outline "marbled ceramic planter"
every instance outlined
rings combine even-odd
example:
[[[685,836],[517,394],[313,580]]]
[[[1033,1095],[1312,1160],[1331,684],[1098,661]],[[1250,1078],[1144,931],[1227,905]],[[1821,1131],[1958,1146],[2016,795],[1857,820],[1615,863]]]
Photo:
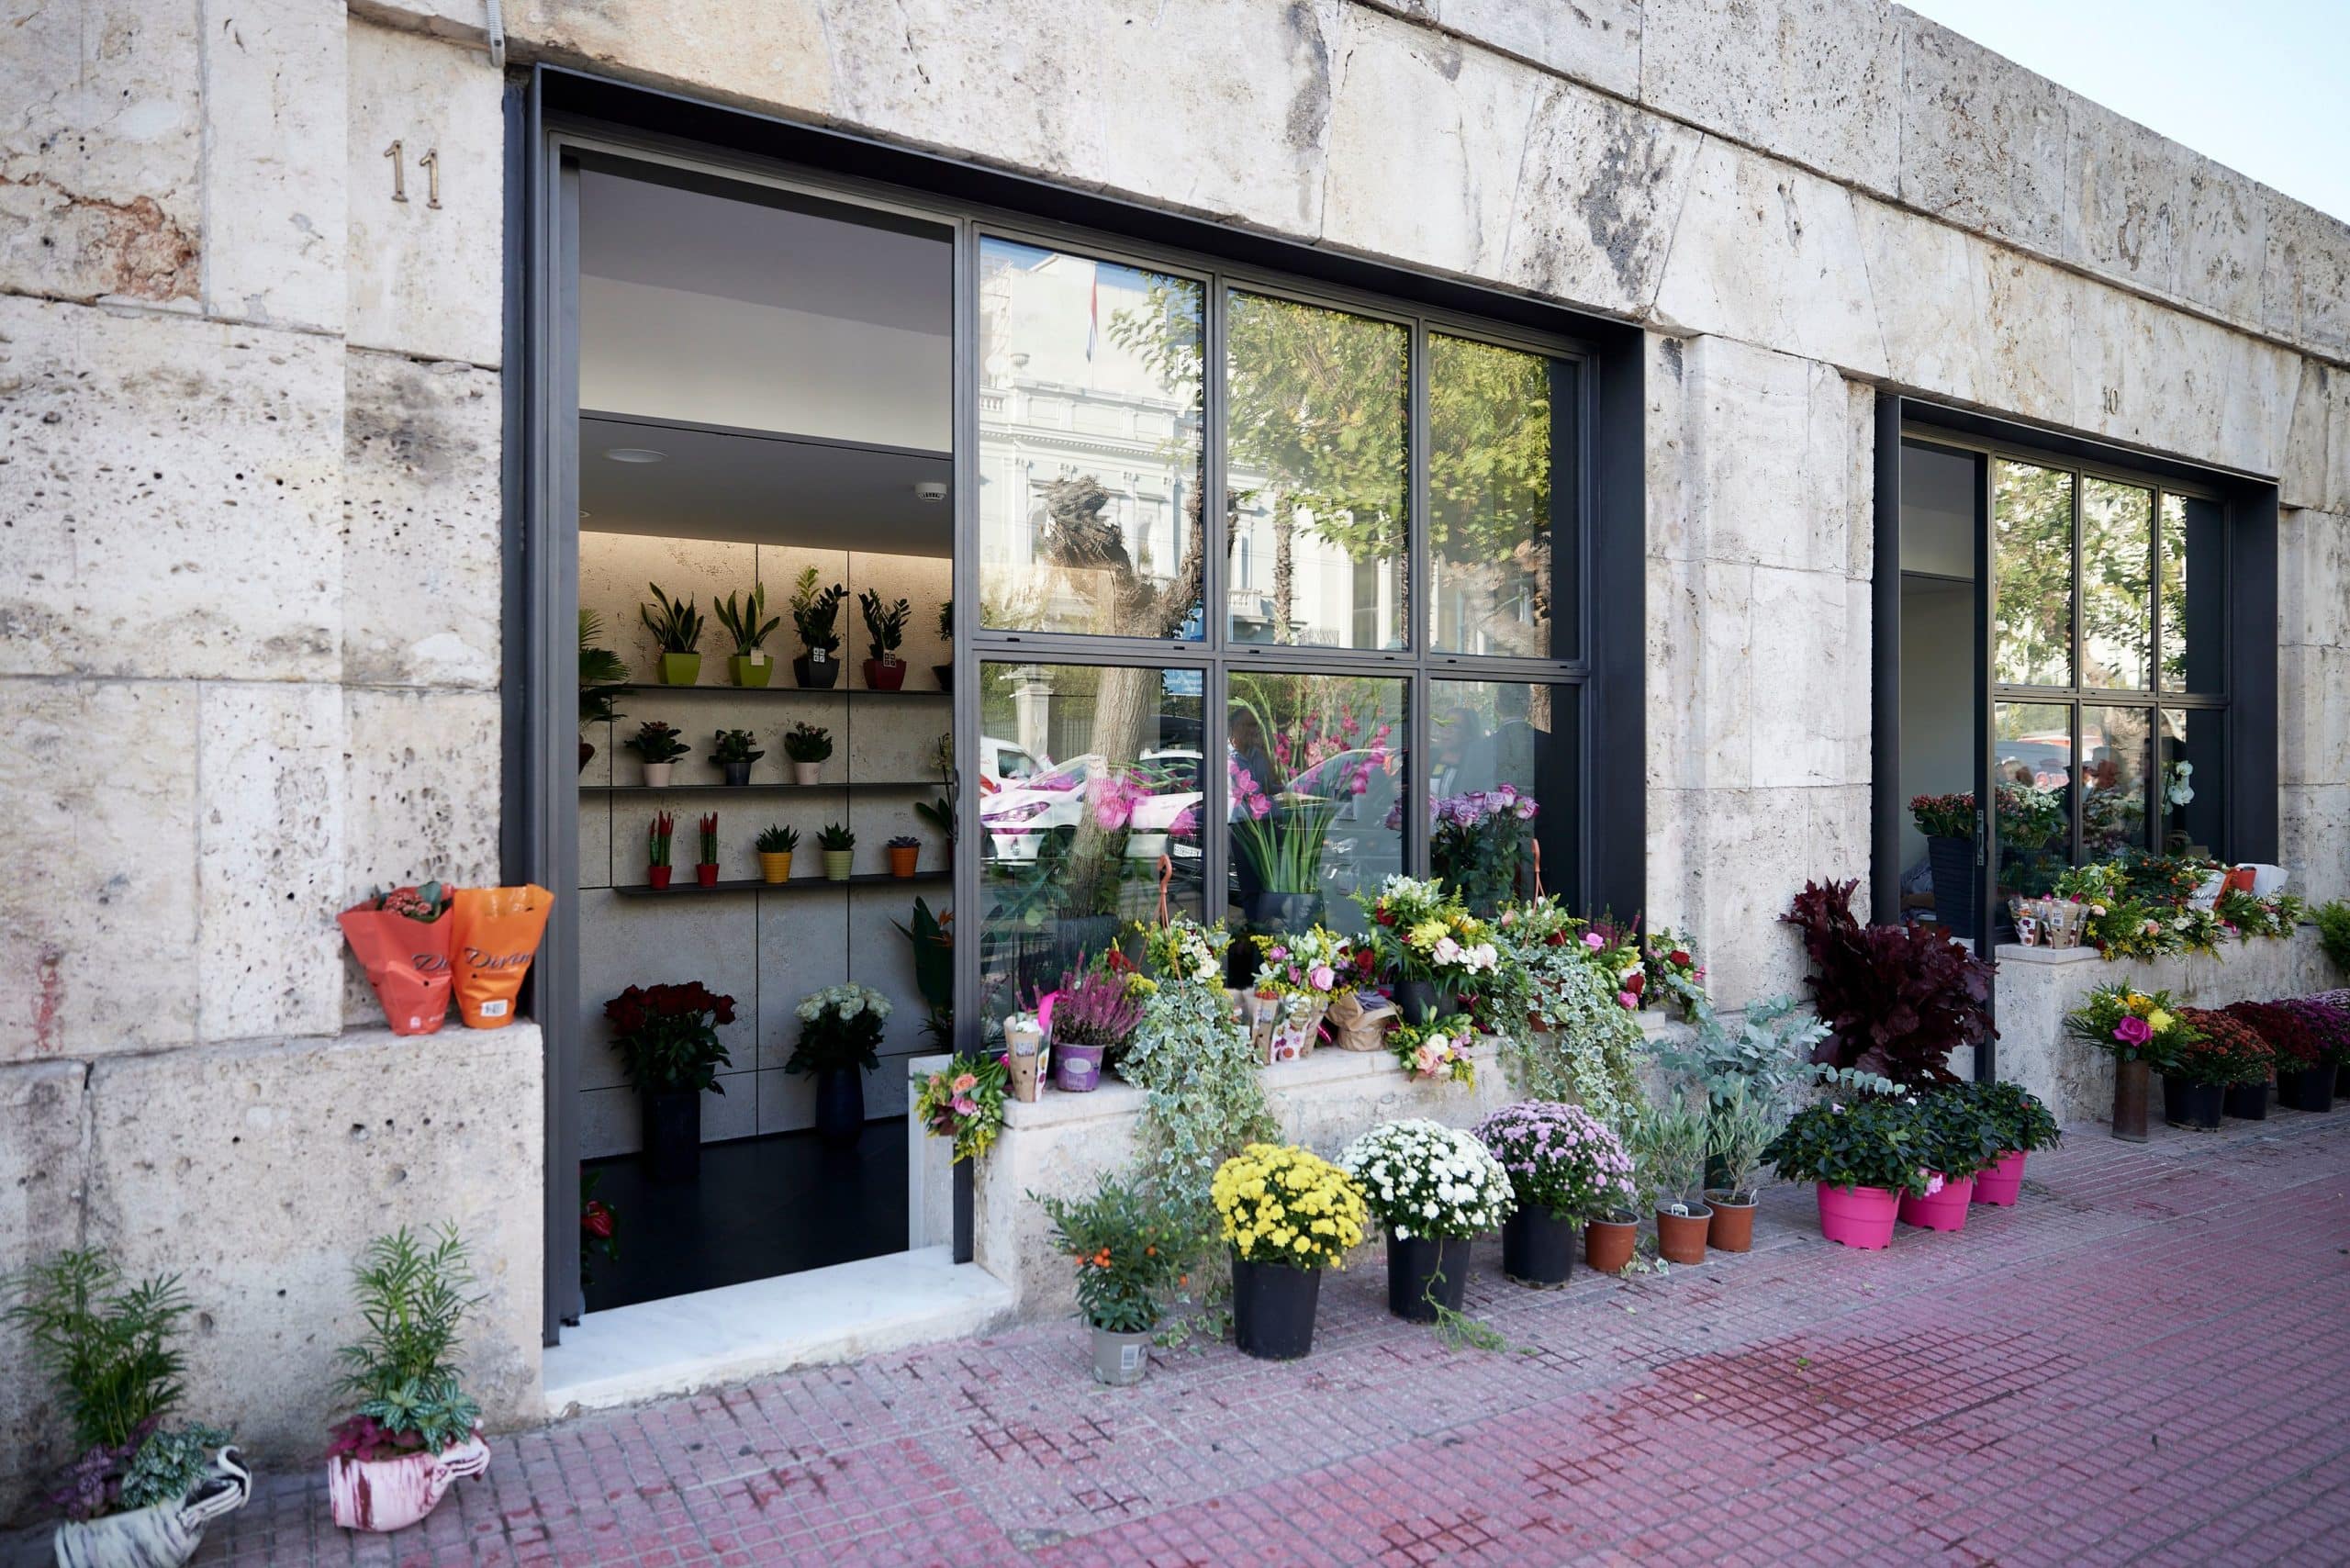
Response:
[[[329,1461],[330,1500],[333,1522],[345,1529],[386,1532],[404,1529],[427,1518],[456,1479],[484,1473],[490,1459],[489,1450],[478,1433],[437,1453],[420,1452],[365,1461],[341,1454]]]
[[[251,1476],[234,1445],[216,1451],[208,1476],[176,1504],[163,1504],[83,1522],[60,1524],[52,1538],[57,1568],[180,1568],[198,1548],[208,1522],[241,1508],[250,1496]]]

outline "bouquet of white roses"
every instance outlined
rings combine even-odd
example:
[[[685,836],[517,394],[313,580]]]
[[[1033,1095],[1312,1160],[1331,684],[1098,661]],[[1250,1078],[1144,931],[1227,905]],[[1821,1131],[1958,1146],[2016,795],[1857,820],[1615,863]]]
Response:
[[[1341,1156],[1339,1164],[1361,1187],[1371,1213],[1394,1238],[1469,1238],[1498,1228],[1516,1204],[1509,1175],[1474,1134],[1416,1118],[1380,1126],[1355,1140]]]

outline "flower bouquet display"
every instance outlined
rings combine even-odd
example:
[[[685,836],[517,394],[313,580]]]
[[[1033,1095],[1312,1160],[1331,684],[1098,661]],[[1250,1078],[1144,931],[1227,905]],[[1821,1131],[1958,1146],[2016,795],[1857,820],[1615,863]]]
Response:
[[[1221,983],[1230,938],[1223,924],[1205,924],[1186,915],[1177,915],[1163,924],[1143,925],[1146,967],[1158,982],[1193,981]]]
[[[716,1031],[735,1022],[734,1000],[698,982],[631,986],[604,1004],[604,1014],[612,1026],[614,1046],[625,1074],[640,1096],[641,1146],[647,1173],[656,1182],[690,1181],[699,1173],[702,1094],[725,1092],[717,1072],[731,1063],[731,1054]]]
[[[1361,1241],[1367,1209],[1361,1189],[1346,1171],[1304,1148],[1253,1142],[1216,1167],[1209,1191],[1231,1259],[1236,1342],[1242,1352],[1260,1359],[1291,1360],[1309,1354],[1323,1269],[1342,1266],[1347,1254]]]
[[[2177,1016],[2177,1007],[2166,991],[2143,992],[2124,982],[2098,987],[2066,1020],[2067,1033],[2114,1056],[2116,1071],[2112,1137],[2128,1141],[2146,1141],[2147,1102],[2151,1068],[2166,1063],[2190,1033]]]
[[[878,1053],[893,1004],[885,993],[856,983],[843,983],[820,989],[803,998],[795,1008],[800,1025],[798,1043],[784,1065],[786,1072],[811,1074],[815,1081],[814,1128],[822,1139],[836,1143],[854,1142],[862,1133],[865,1121],[864,1077],[878,1068]]]
[[[1583,1107],[1544,1101],[1525,1101],[1497,1109],[1478,1125],[1475,1134],[1508,1174],[1516,1204],[1503,1226],[1503,1268],[1509,1278],[1532,1286],[1555,1286],[1567,1282],[1581,1226],[1629,1211],[1636,1201],[1631,1159],[1615,1133]]]
[[[443,1025],[451,997],[453,921],[448,918],[454,892],[436,880],[380,893],[340,913],[338,923],[360,962],[395,1035],[435,1034]]]
[[[1866,1250],[1890,1246],[1901,1193],[1938,1192],[1940,1183],[1926,1167],[1927,1141],[1919,1125],[1917,1103],[1908,1098],[1886,1096],[1846,1103],[1826,1100],[1796,1114],[1764,1151],[1763,1158],[1785,1180],[1815,1182],[1823,1237],[1832,1241]]]
[[[1091,1195],[1075,1200],[1047,1197],[1037,1200],[1052,1226],[1051,1244],[1076,1260],[1079,1311],[1091,1328],[1093,1376],[1102,1383],[1122,1387],[1141,1382],[1148,1369],[1148,1345],[1163,1316],[1163,1298],[1186,1280],[1186,1269],[1203,1240],[1168,1205],[1133,1179],[1103,1173]]]
[[[1509,1175],[1476,1135],[1419,1117],[1377,1126],[1350,1143],[1338,1162],[1362,1191],[1366,1204],[1386,1235],[1390,1312],[1410,1322],[1434,1322],[1441,1310],[1457,1313],[1461,1307],[1474,1237],[1501,1227],[1517,1202]]]
[[[1431,809],[1431,864],[1438,878],[1455,887],[1470,913],[1489,917],[1515,896],[1538,808],[1535,799],[1505,781],[1490,790],[1475,790],[1438,799]]]
[[[1668,928],[1659,928],[1650,931],[1640,941],[1645,984],[1640,994],[1643,1006],[1665,1008],[1694,1020],[1696,1009],[1705,1000],[1704,985],[1707,970],[1695,958],[1690,939]]]
[[[479,1407],[463,1387],[457,1356],[465,1314],[480,1298],[466,1294],[476,1281],[464,1242],[453,1226],[421,1238],[402,1227],[370,1242],[352,1274],[366,1336],[337,1352],[346,1370],[341,1387],[356,1400],[355,1412],[334,1428],[328,1455],[330,1501],[334,1523],[345,1529],[386,1532],[405,1529],[431,1514],[454,1480],[484,1473],[491,1454],[479,1435]]]
[[[1370,940],[1382,968],[1395,978],[1395,1000],[1407,1023],[1421,1024],[1449,1009],[1462,986],[1494,972],[1500,958],[1483,924],[1471,915],[1458,896],[1434,881],[1395,875],[1386,878],[1375,896],[1356,895],[1371,922]]]
[[[1251,1014],[1252,1037],[1265,1064],[1297,1059],[1312,1052],[1327,1010],[1340,990],[1351,990],[1358,972],[1353,954],[1344,938],[1319,924],[1303,932],[1253,938],[1263,955],[1249,998],[1260,1006]],[[1262,1031],[1256,1029],[1261,1016]]]
[[[1050,1068],[1050,1055],[1044,1018],[1035,1011],[1021,1010],[1008,1014],[1003,1025],[1004,1051],[1002,1059],[1012,1097],[1022,1103],[1036,1103]]]
[[[1002,1126],[1009,1076],[1003,1060],[957,1055],[944,1070],[930,1074],[917,1097],[914,1114],[931,1135],[951,1139],[953,1162],[967,1161],[986,1154]]]
[[[1414,1024],[1398,1020],[1387,1030],[1386,1047],[1416,1081],[1446,1081],[1474,1088],[1476,1068],[1471,1053],[1476,1036],[1472,1025],[1459,1016]]]

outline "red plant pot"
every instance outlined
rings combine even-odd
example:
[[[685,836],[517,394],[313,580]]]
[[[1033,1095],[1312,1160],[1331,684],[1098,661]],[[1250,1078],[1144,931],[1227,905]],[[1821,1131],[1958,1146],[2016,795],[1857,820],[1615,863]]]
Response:
[[[699,886],[705,888],[714,887],[718,879],[720,867],[717,863],[697,863],[695,869],[696,879]]]
[[[673,869],[672,866],[649,866],[647,875],[648,884],[656,889],[666,889],[670,885]]]
[[[886,660],[868,658],[862,664],[867,689],[878,690],[896,691],[901,689],[909,667],[902,660]]]
[[[1862,1186],[1848,1190],[1825,1182],[1818,1184],[1817,1194],[1822,1234],[1829,1241],[1865,1249],[1880,1249],[1890,1246],[1898,1208],[1897,1196],[1892,1190]]]
[[[1953,1233],[1964,1229],[1975,1178],[1970,1176],[1954,1180],[1945,1179],[1942,1187],[1930,1197],[1905,1193],[1898,1202],[1898,1218],[1904,1223],[1922,1228]]]
[[[2027,1157],[2023,1150],[2012,1150],[2004,1155],[1998,1164],[1976,1174],[1971,1197],[1973,1204],[2014,1207],[2018,1201]]]

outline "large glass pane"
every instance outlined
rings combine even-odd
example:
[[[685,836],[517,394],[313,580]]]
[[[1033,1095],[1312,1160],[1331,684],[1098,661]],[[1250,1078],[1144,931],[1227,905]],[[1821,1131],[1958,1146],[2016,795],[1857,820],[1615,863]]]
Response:
[[[2223,857],[2228,852],[2224,824],[2224,711],[2211,709],[2168,710],[2161,713],[2160,801],[2161,847],[2167,854],[2189,854],[2205,858]]]
[[[2072,685],[2073,564],[2072,541],[2073,476],[2066,472],[1999,459],[1994,461],[1995,680],[2003,685]]]
[[[981,666],[980,806],[982,1016],[991,1029],[1021,1000],[1052,989],[1064,969],[1105,953],[1116,941],[1119,924],[1156,913],[1163,856],[1171,872],[1170,903],[1190,913],[1199,912],[1203,675],[1195,670],[989,662]]]
[[[1192,280],[992,238],[981,241],[979,349],[981,624],[1004,629],[1187,638],[1202,635],[1202,286]]]
[[[1998,847],[1998,890],[2034,896],[2048,890],[2070,857],[2073,784],[2072,709],[2064,703],[1996,703],[1993,778],[1997,802],[1995,834]]]
[[[2109,859],[2125,849],[2147,846],[2147,782],[2150,767],[2152,710],[2136,708],[2091,707],[2082,710],[2080,804],[2084,862]]]
[[[2161,498],[2161,678],[2165,690],[2219,696],[2224,691],[2221,623],[2223,577],[2220,563],[2223,546],[2224,508],[2212,500],[2165,494]]]
[[[2154,494],[2149,490],[2087,476],[2082,482],[2083,686],[2114,689],[2150,690],[2148,666],[2152,637],[2151,577],[2153,558]]]
[[[1579,814],[1574,796],[1575,688],[1533,683],[1438,680],[1431,683],[1427,817],[1432,870],[1460,889],[1474,913],[1489,914],[1505,900],[1543,890],[1568,891],[1575,887],[1574,829]]]
[[[1541,657],[1572,657],[1572,522],[1564,468],[1572,438],[1570,365],[1545,356],[1432,333],[1428,339],[1430,625],[1433,648],[1446,652]]]
[[[1236,291],[1227,297],[1226,501],[1233,532],[1228,614],[1234,642],[1351,648],[1392,648],[1403,645],[1405,619],[1406,442],[1409,345],[1405,327],[1358,315]]]
[[[1401,678],[1319,675],[1279,675],[1237,671],[1229,676],[1227,764],[1232,902],[1236,915],[1252,930],[1293,929],[1320,921],[1340,931],[1360,931],[1363,919],[1349,896],[1404,868],[1402,808],[1405,760],[1406,683]]]

